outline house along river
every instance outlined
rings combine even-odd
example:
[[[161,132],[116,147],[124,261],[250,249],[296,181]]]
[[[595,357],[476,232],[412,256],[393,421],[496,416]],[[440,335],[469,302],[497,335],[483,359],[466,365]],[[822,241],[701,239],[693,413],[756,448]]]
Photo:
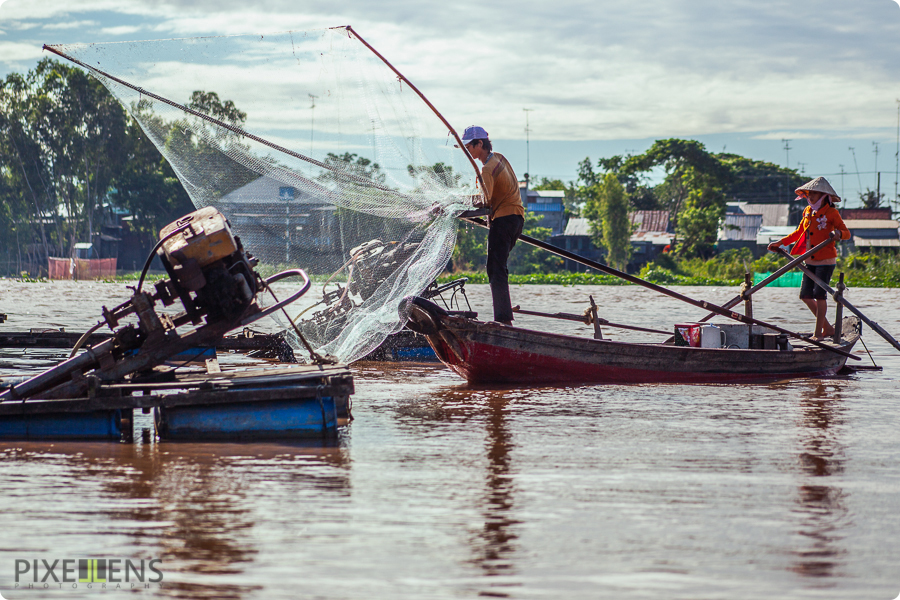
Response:
[[[439,364],[356,364],[353,420],[334,443],[162,443],[139,437],[134,444],[102,443],[0,442],[0,593],[7,598],[92,598],[103,592],[98,584],[14,586],[15,561],[91,558],[154,559],[164,581],[136,591],[142,597],[230,599],[328,599],[555,598],[672,599],[777,598],[894,599],[900,590],[900,355],[868,329],[863,338],[883,371],[826,379],[747,385],[660,385],[523,388],[471,387]],[[111,306],[127,296],[125,285],[80,282],[28,283],[0,280],[0,312],[9,314],[6,330],[63,326],[69,331],[81,331],[96,321],[101,303]],[[580,313],[593,293],[604,319],[662,329],[703,316],[701,311],[637,287],[518,286],[512,289],[513,302],[535,311]],[[756,317],[808,331],[814,322],[794,289],[774,288],[761,291],[753,305]],[[900,335],[900,290],[852,289],[846,297],[892,333]],[[0,350],[0,376],[38,371],[62,357],[50,352]],[[518,325],[590,336],[588,327],[525,316]],[[679,288],[684,294],[723,303],[737,292],[726,288]],[[470,300],[483,317],[491,313],[487,286],[469,286]],[[605,330],[615,340],[653,341],[657,335]],[[105,597],[127,596],[110,582]]]

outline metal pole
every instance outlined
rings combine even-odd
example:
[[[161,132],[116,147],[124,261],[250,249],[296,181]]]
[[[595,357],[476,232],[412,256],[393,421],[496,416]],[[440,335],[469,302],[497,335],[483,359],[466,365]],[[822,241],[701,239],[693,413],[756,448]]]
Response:
[[[780,140],[784,143],[784,147],[786,154],[786,168],[789,169],[789,150],[791,149],[789,145],[790,139],[784,139]]]
[[[308,95],[311,101],[311,120],[310,143],[310,154],[313,155],[314,126],[314,110],[316,106],[314,101],[319,97],[310,93]]]
[[[853,157],[855,167],[858,180],[859,192],[861,193],[863,187],[861,181],[860,173],[857,160],[856,161],[855,151],[854,147],[849,147],[849,151],[850,150]]]
[[[529,147],[530,139],[529,114],[528,113],[534,111],[531,109],[523,108],[526,118],[526,126],[525,130],[526,136],[526,183],[530,174],[530,145]]]
[[[897,140],[897,148],[895,154],[895,205],[899,211],[900,209],[900,196],[898,196],[898,182],[900,182],[900,99],[897,99],[898,109]]]
[[[875,155],[874,166],[875,173],[878,174],[877,162],[878,158],[879,148],[879,143],[874,141],[872,143],[874,147],[873,151]]]

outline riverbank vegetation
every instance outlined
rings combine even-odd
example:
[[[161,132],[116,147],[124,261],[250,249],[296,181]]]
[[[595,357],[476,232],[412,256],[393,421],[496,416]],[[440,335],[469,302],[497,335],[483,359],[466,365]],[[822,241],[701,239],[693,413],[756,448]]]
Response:
[[[710,259],[692,258],[685,259],[670,255],[663,255],[644,266],[637,276],[648,281],[662,285],[721,286],[739,286],[744,280],[744,273],[766,273],[775,271],[786,263],[786,259],[770,254],[755,260],[748,249],[728,251]],[[832,287],[837,283],[837,273],[844,271],[847,287],[873,287],[900,288],[900,255],[885,253],[859,254],[839,259]],[[590,270],[582,273],[561,272],[547,273],[510,273],[510,284],[593,285],[630,285],[617,277]],[[461,271],[442,275],[438,281],[442,283],[466,276],[472,284],[488,284],[487,275],[482,271]]]

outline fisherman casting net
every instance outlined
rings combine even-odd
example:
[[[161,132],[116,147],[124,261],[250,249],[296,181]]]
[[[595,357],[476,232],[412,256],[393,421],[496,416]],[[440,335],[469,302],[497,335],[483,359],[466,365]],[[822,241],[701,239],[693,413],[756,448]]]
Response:
[[[455,243],[458,214],[472,207],[470,198],[476,193],[475,174],[465,152],[455,147],[455,138],[425,102],[347,28],[322,31],[102,44],[52,46],[52,50],[89,69],[125,107],[172,166],[196,207],[213,205],[225,214],[248,250],[273,269],[293,264],[305,269],[317,283],[290,316],[315,349],[349,362],[366,355],[406,322],[400,306],[405,296],[419,294],[447,265]]]

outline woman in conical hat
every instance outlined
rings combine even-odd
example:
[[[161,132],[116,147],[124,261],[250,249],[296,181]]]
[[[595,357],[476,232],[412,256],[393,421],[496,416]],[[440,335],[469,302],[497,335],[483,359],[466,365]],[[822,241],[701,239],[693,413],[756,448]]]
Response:
[[[795,189],[799,200],[805,200],[807,204],[800,224],[795,231],[779,241],[769,244],[768,249],[773,252],[780,246],[786,246],[794,242],[791,255],[799,255],[827,240],[849,239],[851,235],[834,205],[840,198],[829,183],[824,177],[818,177]],[[804,273],[801,284],[800,298],[816,317],[815,339],[822,339],[834,335],[834,328],[827,320],[827,298],[825,289],[814,283],[811,278]],[[831,243],[805,260],[807,268],[825,282],[829,283],[835,269],[837,253],[835,243]]]

